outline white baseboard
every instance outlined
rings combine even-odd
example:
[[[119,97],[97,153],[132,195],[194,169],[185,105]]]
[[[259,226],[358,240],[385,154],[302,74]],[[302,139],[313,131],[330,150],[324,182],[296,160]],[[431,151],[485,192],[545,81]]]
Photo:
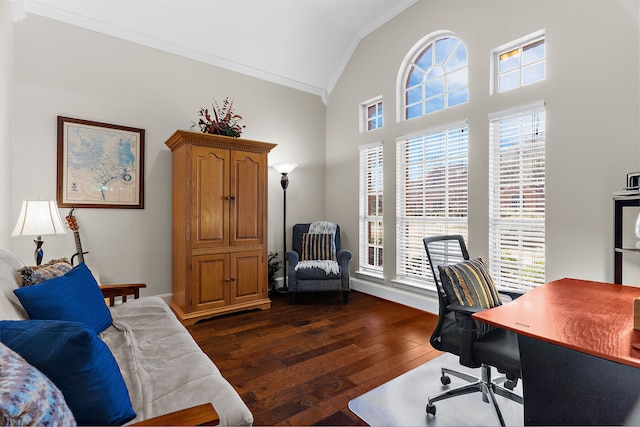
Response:
[[[432,313],[438,314],[439,303],[436,295],[428,295],[412,292],[397,288],[372,282],[358,278],[351,277],[351,288],[358,291],[372,295],[401,304]]]

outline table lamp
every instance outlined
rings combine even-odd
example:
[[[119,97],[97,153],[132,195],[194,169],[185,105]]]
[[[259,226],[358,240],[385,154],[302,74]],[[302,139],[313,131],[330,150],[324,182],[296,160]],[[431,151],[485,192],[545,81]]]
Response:
[[[34,241],[36,248],[34,253],[36,265],[40,265],[43,258],[43,251],[42,246],[44,242],[42,239],[42,235],[65,234],[66,230],[59,213],[56,201],[23,201],[19,217],[11,236],[38,236]]]

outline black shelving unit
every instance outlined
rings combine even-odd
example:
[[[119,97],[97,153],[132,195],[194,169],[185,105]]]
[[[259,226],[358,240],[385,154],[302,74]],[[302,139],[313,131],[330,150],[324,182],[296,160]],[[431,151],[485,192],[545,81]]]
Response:
[[[633,252],[640,253],[640,249],[635,248],[623,248],[623,216],[625,207],[640,207],[640,192],[628,195],[617,195],[613,197],[614,203],[614,283],[621,284],[623,276],[622,268],[623,264],[623,254]]]

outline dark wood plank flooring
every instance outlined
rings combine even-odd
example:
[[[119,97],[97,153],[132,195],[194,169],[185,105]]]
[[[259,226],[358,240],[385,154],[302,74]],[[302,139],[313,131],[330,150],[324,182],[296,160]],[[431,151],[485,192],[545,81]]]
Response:
[[[296,305],[289,305],[287,295],[274,296],[271,310],[238,313],[200,322],[188,328],[196,341],[215,363],[223,375],[238,391],[254,415],[254,425],[365,425],[347,406],[350,400],[442,354],[429,345],[430,336],[437,322],[438,316],[352,290],[347,306],[342,304],[342,294],[336,293],[300,294]]]

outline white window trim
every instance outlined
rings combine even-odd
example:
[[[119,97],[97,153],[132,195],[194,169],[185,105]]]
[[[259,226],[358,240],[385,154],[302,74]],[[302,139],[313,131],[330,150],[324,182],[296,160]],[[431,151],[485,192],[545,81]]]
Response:
[[[498,88],[498,56],[503,52],[534,41],[540,38],[545,38],[545,61],[548,56],[548,46],[546,38],[546,29],[542,29],[502,45],[490,51],[490,95],[492,95],[507,92],[498,92],[497,88]],[[545,80],[546,78],[546,70],[545,72]]]
[[[546,107],[546,101],[542,100],[531,103],[518,106],[497,112],[492,113],[488,114],[488,118],[489,122],[498,119],[508,116],[511,116],[537,109],[542,109]]]
[[[359,106],[359,130],[360,134],[368,132],[367,126],[368,120],[368,115],[367,108],[373,104],[376,104],[383,101],[383,95],[378,95],[380,96],[375,97],[363,102]],[[384,104],[383,106],[383,124],[384,126]],[[373,131],[380,129],[382,126],[372,130]]]
[[[466,127],[467,131],[467,144],[469,143],[469,131],[468,120],[465,119],[446,124],[430,127],[421,131],[400,136],[396,138],[396,226],[396,245],[397,247],[400,239],[400,234],[399,229],[401,221],[400,211],[402,203],[404,203],[402,195],[401,180],[399,176],[402,166],[402,158],[400,144],[408,140],[449,130],[458,127]],[[400,268],[401,251],[396,247],[396,257],[395,261],[396,267],[396,276],[393,280],[394,284],[404,285],[414,289],[418,288],[429,290],[435,286],[431,283],[431,274],[425,274],[424,280],[398,273],[401,269]],[[467,182],[467,210],[468,208],[468,180]],[[469,147],[467,146],[467,166],[468,162]],[[468,232],[468,209],[467,211],[467,234]],[[426,263],[426,251],[424,255]],[[451,225],[456,226],[453,221]],[[442,222],[447,224],[447,221]]]
[[[537,110],[545,111],[546,104],[545,101],[537,101],[537,102],[509,109],[494,113],[488,115],[489,125],[490,152],[492,153],[495,148],[495,144],[492,126],[494,121],[506,119]],[[496,222],[495,217],[495,195],[493,186],[490,184],[489,205],[489,256],[490,272],[495,279],[500,283],[500,275],[498,263],[495,258],[496,256],[496,249],[491,245],[497,237],[492,225]],[[494,180],[494,161],[493,154],[490,154],[489,165],[489,179],[490,183]],[[503,284],[502,288],[525,290],[530,290],[528,286],[512,284],[506,285]],[[546,118],[545,120],[545,147],[546,145]],[[546,219],[542,219],[543,228]],[[545,148],[545,159],[546,157],[546,146]],[[543,277],[542,283],[546,280]],[[543,233],[543,239],[545,238]]]
[[[359,224],[359,267],[359,271],[364,274],[369,274],[378,277],[383,277],[384,269],[384,261],[382,267],[377,267],[369,265],[366,261],[368,254],[368,243],[366,242],[367,232],[365,225],[366,218],[370,217],[366,213],[366,206],[369,201],[365,199],[369,193],[363,188],[364,182],[363,176],[364,170],[361,164],[363,153],[371,149],[377,149],[381,150],[384,163],[384,150],[383,141],[373,143],[359,146],[359,216],[358,220]],[[384,202],[384,187],[383,189],[383,204]],[[381,222],[383,222],[383,217],[380,216]],[[383,258],[384,260],[384,251]]]
[[[405,105],[404,101],[405,89],[404,85],[410,69],[409,65],[417,53],[423,49],[428,40],[449,36],[459,38],[459,36],[451,31],[442,30],[430,33],[418,41],[408,52],[402,61],[398,73],[396,83],[396,122],[399,123],[406,120],[404,118],[404,111]]]

